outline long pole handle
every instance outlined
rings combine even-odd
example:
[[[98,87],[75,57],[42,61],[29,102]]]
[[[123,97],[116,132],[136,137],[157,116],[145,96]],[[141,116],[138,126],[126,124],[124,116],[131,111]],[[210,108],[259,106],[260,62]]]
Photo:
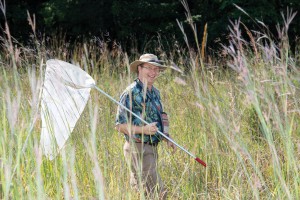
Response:
[[[206,167],[206,163],[202,160],[191,153],[175,142],[174,140],[167,136],[165,134],[158,130],[157,132],[162,136],[174,144],[179,148],[188,154],[193,158],[199,163],[205,167]],[[105,92],[95,85],[94,84],[94,88],[103,94],[115,103],[117,104],[133,115],[139,119],[144,123],[148,125],[149,125],[149,123],[143,119],[138,116],[138,115],[134,113],[129,109],[123,105],[119,102],[117,101]]]

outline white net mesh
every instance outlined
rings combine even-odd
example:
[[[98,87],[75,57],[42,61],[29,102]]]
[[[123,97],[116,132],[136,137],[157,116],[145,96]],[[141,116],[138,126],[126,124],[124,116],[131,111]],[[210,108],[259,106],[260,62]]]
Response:
[[[60,60],[51,59],[46,62],[46,69],[41,104],[42,127],[41,138],[41,143],[45,156],[51,160],[56,156],[59,151],[64,145],[74,128],[89,98],[91,88],[95,86],[95,82],[92,77],[87,74],[87,73],[77,66],[71,64]]]

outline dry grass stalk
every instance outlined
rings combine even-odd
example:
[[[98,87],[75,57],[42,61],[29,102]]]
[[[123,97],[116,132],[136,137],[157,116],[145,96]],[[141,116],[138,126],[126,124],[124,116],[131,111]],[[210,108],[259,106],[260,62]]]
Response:
[[[207,22],[204,27],[203,37],[202,40],[201,53],[201,57],[202,61],[204,61],[205,55],[205,49],[207,41]]]

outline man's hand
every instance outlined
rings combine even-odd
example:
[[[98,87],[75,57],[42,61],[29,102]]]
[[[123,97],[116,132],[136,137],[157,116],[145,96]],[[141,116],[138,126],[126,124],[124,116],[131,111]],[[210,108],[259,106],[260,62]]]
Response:
[[[177,148],[175,144],[168,140],[166,140],[168,147],[173,149],[172,153],[174,153],[175,152]],[[170,136],[168,137],[172,139]]]
[[[149,124],[144,126],[143,129],[144,134],[149,135],[153,135],[158,131],[158,127],[156,126],[157,122],[153,122]]]

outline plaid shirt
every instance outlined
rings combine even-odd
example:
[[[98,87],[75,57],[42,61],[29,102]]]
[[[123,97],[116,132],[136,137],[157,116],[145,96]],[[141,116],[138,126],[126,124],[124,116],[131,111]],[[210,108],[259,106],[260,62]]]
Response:
[[[163,110],[159,91],[153,87],[151,91],[147,90],[145,94],[143,83],[137,78],[132,84],[125,89],[120,98],[120,103],[129,109],[134,113],[139,116],[143,119],[148,123],[157,122],[156,126],[158,127],[159,131],[163,132],[163,128],[161,118],[161,114]],[[134,125],[139,126],[144,126],[145,124],[139,119],[128,112],[120,106],[118,108],[116,118],[116,125],[121,124],[129,124],[130,122]],[[135,142],[148,142],[155,143],[159,142],[162,138],[161,134],[156,133],[155,135],[137,134],[132,134],[131,137]],[[123,134],[128,142],[130,137],[127,134]]]

